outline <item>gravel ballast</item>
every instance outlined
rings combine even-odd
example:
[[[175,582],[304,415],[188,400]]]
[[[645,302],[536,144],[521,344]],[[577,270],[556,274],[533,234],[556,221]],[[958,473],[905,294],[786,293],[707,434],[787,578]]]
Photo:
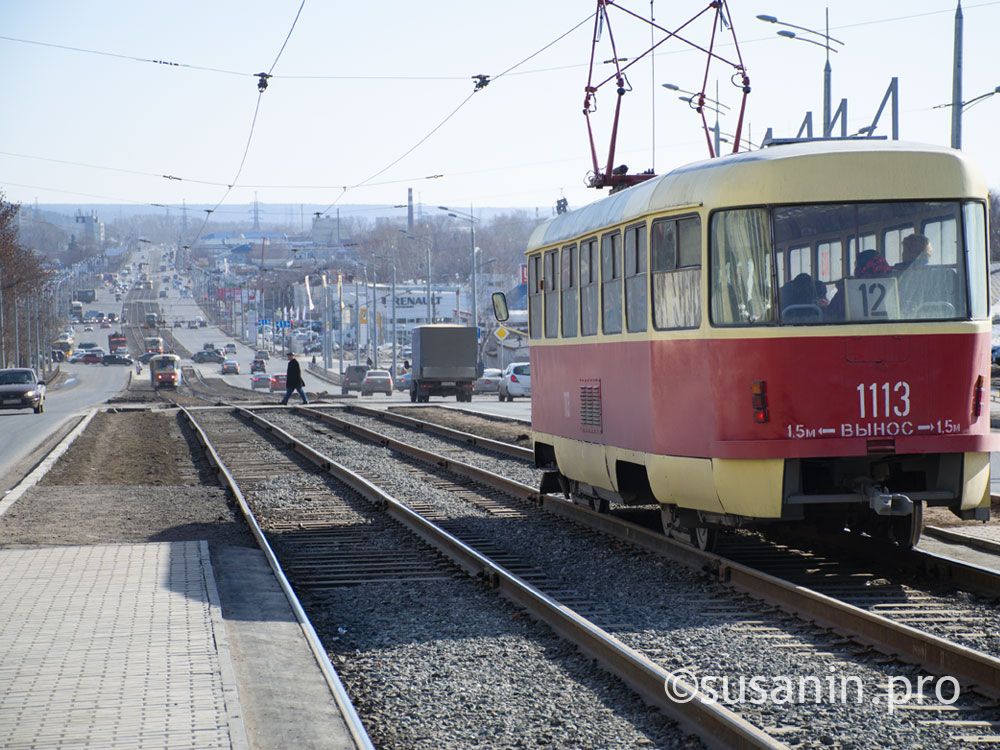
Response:
[[[804,747],[836,745],[843,747],[958,747],[957,735],[968,731],[920,722],[937,714],[920,711],[887,711],[884,703],[872,704],[890,678],[915,675],[911,667],[877,658],[825,632],[773,612],[692,570],[532,511],[522,518],[492,515],[427,481],[422,472],[385,449],[334,433],[311,420],[287,414],[271,414],[269,419],[349,468],[374,479],[398,500],[429,503],[464,535],[485,538],[543,572],[549,579],[541,588],[570,590],[583,599],[594,612],[605,612],[595,620],[670,669],[689,668],[695,675],[723,677],[734,683],[757,676],[766,680],[857,676],[863,684],[864,703],[798,703],[733,706],[764,730],[773,729],[786,741]],[[980,718],[991,714],[975,714],[976,701],[964,697],[957,704]]]
[[[645,705],[629,688],[482,584],[463,575],[449,563],[437,563],[443,567],[433,580],[379,580],[346,587],[300,588],[302,600],[375,743],[380,748],[428,748],[511,747],[691,748],[702,746],[656,710]],[[314,532],[325,522],[344,529],[367,550],[385,550],[406,558],[421,551],[437,560],[438,554],[334,480],[303,466],[299,459],[287,458],[273,442],[264,443],[248,425],[224,414],[204,412],[197,415],[211,438],[215,435],[237,466],[254,459],[270,469],[243,483],[244,491],[281,559],[291,558],[311,570],[298,536]],[[289,567],[294,584],[296,564]]]

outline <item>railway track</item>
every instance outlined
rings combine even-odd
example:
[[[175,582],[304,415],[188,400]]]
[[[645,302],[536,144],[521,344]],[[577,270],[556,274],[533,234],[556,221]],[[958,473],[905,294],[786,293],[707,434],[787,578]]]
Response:
[[[920,626],[943,637],[955,637],[968,646],[992,653],[999,650],[994,630],[973,627],[982,618],[979,612],[970,611],[968,603],[954,610],[947,597],[957,590],[992,599],[1000,597],[1000,576],[993,571],[919,549],[898,551],[874,540],[843,535],[822,537],[811,534],[808,528],[797,526],[790,532],[749,533],[726,535],[717,555],[778,577],[913,626]],[[440,437],[437,450],[449,458],[470,462],[508,477],[513,476],[529,487],[537,486],[537,472],[500,470],[478,458],[477,451],[507,456],[531,463],[532,451],[389,412],[349,404],[343,406],[343,417],[362,427],[373,420]],[[658,513],[624,508],[619,517],[635,520],[655,533],[659,527]],[[404,442],[408,433],[397,430],[388,436]],[[466,450],[456,452],[449,444],[462,445]],[[521,496],[530,499],[531,495],[522,487]]]
[[[560,637],[568,639],[625,681],[644,700],[665,710],[669,716],[717,747],[784,747],[780,742],[693,690],[668,672],[529,582],[537,573],[518,576],[504,564],[514,562],[499,552],[495,558],[455,537],[430,518],[433,509],[402,504],[384,490],[258,415],[239,408],[232,414],[218,409],[185,412],[223,479],[275,551],[276,558],[318,622],[335,616],[321,606],[358,586],[386,586],[391,600],[412,598],[426,587],[454,586],[459,571],[487,583],[512,602],[550,625]],[[539,721],[546,723],[545,711],[570,711],[583,697],[578,689],[562,686],[563,700],[553,705],[544,663],[530,663],[520,669],[521,693],[539,696],[533,713],[522,714],[511,705],[505,722],[513,721],[518,735],[530,737]],[[486,663],[475,662],[475,669],[489,668],[494,679],[524,656],[520,648],[516,659],[509,651]],[[565,728],[583,744],[604,744],[603,726],[586,727]],[[397,636],[407,640],[448,639],[443,634],[429,633],[419,621],[415,626],[420,635]],[[667,682],[693,701],[672,700],[663,688]],[[342,629],[318,628],[335,641]],[[472,586],[471,599],[483,596],[482,585]],[[304,471],[300,457],[305,457],[317,468]],[[447,663],[434,670],[445,674],[457,668]],[[430,729],[417,727],[426,741]],[[470,718],[474,725],[481,719],[476,711]],[[475,607],[464,601],[456,610]],[[625,702],[641,703],[633,694]]]
[[[295,410],[342,432],[380,444],[466,484],[473,483],[492,491],[473,505],[496,504],[499,492],[521,501],[521,510],[541,507],[660,554],[710,572],[725,584],[790,613],[922,666],[932,674],[954,676],[992,701],[1000,692],[1000,662],[990,655],[997,647],[998,612],[991,604],[955,594],[955,587],[993,596],[1000,588],[995,573],[919,551],[892,558],[904,561],[909,576],[918,571],[922,576],[901,584],[898,569],[892,580],[884,577],[885,558],[879,568],[844,563],[805,549],[742,536],[726,558],[702,553],[627,522],[581,508],[549,496],[540,497],[534,488],[470,464],[482,460],[457,457],[454,449],[434,452],[412,446],[401,440],[359,424],[369,410],[353,407],[354,418],[350,422],[316,410]],[[990,701],[983,710],[990,715],[971,725],[993,732],[995,707]],[[448,445],[467,442],[463,436],[450,435]],[[397,418],[377,415],[379,420],[406,424]]]

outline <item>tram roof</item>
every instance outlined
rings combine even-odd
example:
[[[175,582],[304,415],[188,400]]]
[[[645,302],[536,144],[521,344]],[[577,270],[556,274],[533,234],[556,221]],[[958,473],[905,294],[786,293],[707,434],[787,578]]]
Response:
[[[769,146],[763,149],[687,164],[563,215],[556,216],[536,228],[528,240],[528,251],[592,233],[648,214],[687,208],[758,205],[783,202],[906,199],[936,199],[986,195],[988,187],[978,170],[962,152],[940,146],[897,141],[865,140],[806,141]]]

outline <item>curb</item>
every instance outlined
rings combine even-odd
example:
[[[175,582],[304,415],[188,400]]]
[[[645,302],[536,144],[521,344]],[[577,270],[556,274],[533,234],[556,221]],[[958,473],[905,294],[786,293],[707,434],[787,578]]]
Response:
[[[939,527],[931,526],[924,527],[924,533],[939,540],[944,541],[958,543],[969,547],[996,554],[1000,554],[1000,542],[975,536],[965,533]]]

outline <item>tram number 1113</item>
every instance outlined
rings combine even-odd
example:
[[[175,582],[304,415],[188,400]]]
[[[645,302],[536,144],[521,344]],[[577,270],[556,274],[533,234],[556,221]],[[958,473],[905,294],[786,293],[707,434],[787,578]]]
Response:
[[[893,384],[886,382],[882,383],[860,384],[856,387],[859,397],[859,411],[861,419],[873,418],[904,417],[910,414],[910,385],[905,381],[900,381]]]

